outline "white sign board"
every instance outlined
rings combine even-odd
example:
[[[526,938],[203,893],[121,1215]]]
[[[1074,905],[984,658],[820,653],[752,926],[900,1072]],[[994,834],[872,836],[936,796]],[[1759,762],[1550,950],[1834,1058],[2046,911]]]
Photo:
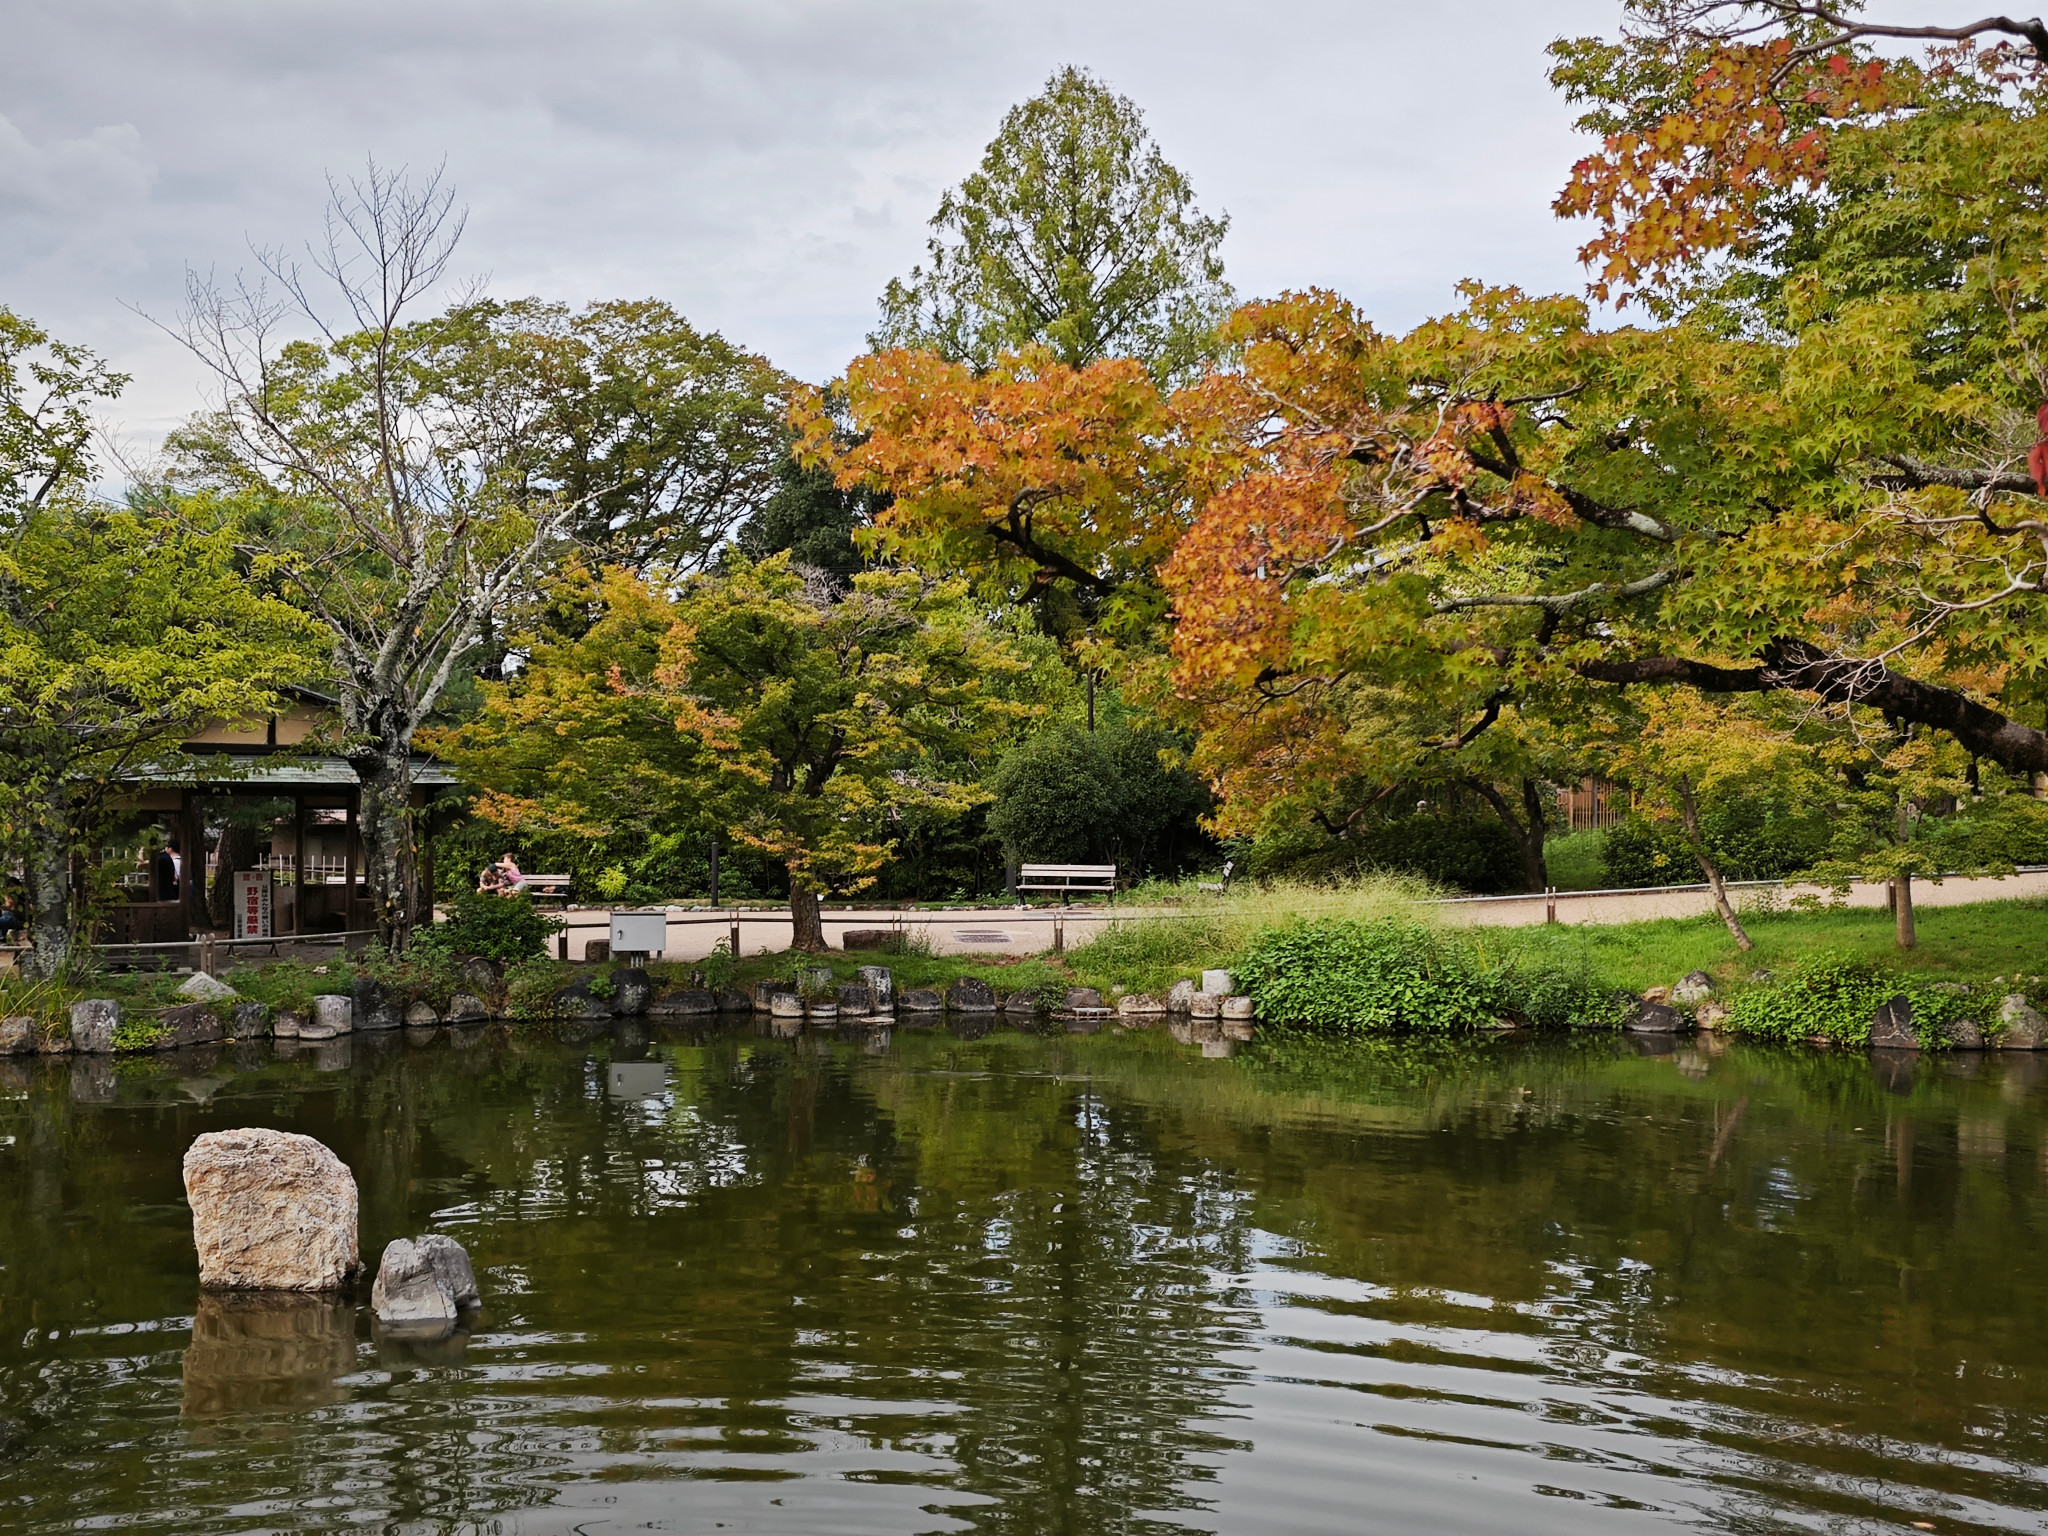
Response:
[[[234,879],[234,935],[236,939],[273,938],[273,887],[270,872],[266,870],[236,872]]]

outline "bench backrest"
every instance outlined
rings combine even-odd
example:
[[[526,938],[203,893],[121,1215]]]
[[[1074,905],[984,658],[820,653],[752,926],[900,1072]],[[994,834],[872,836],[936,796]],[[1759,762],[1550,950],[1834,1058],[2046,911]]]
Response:
[[[1024,864],[1020,866],[1019,886],[1029,883],[1056,883],[1061,885],[1090,884],[1113,886],[1117,870],[1116,865],[1072,865]]]

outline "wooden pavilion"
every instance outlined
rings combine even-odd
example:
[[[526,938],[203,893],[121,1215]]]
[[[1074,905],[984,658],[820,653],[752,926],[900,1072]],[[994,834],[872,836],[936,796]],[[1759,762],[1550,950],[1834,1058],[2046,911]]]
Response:
[[[100,943],[176,944],[210,932],[225,937],[273,938],[361,931],[373,926],[359,828],[362,786],[350,763],[322,747],[341,736],[338,701],[309,689],[291,689],[288,708],[254,728],[215,721],[186,741],[186,749],[206,766],[173,782],[141,782],[118,802],[115,830],[101,846],[101,865],[125,866],[115,878],[129,898],[110,907]],[[426,754],[415,754],[412,804],[422,812],[434,795],[457,782],[447,768]],[[162,890],[157,855],[174,837],[179,845],[174,897]],[[224,874],[232,881],[236,897],[223,924],[220,904],[208,901],[213,880]],[[432,891],[431,845],[423,841],[418,855],[422,888]]]

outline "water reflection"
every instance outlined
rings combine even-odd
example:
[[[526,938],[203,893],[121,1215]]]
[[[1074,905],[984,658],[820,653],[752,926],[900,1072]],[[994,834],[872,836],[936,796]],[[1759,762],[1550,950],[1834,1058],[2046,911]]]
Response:
[[[1754,1049],[1707,1037],[1644,1054],[1629,1040],[1421,1042],[1370,1050],[1233,1039],[1221,1028],[1038,1035],[986,1019],[779,1035],[772,1024],[486,1029],[413,1048],[394,1030],[323,1073],[315,1053],[10,1065],[0,1100],[0,1419],[34,1420],[36,1449],[0,1468],[0,1526],[41,1536],[89,1523],[165,1533],[301,1525],[535,1533],[634,1528],[1138,1532],[1581,1531],[1602,1519],[1754,1530],[2048,1529],[2048,1352],[2035,1325],[2048,1303],[2037,1235],[2048,1223],[2043,1065],[2030,1056],[1928,1059]],[[177,1157],[199,1130],[272,1123],[321,1137],[357,1171],[365,1252],[424,1229],[454,1234],[475,1259],[490,1313],[444,1339],[397,1338],[355,1306],[300,1301],[295,1312],[195,1294]]]
[[[186,1416],[198,1418],[250,1412],[308,1408],[342,1400],[347,1394],[335,1381],[355,1369],[355,1307],[341,1297],[264,1293],[231,1295],[202,1294],[192,1324],[191,1341],[183,1355],[183,1408]]]

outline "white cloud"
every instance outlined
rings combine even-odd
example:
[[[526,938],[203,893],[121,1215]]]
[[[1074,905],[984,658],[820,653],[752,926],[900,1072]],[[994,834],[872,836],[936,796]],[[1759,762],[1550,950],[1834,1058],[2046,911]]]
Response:
[[[1168,156],[1189,173],[1205,205],[1231,212],[1230,276],[1247,295],[1316,283],[1341,288],[1396,327],[1450,304],[1454,280],[1470,274],[1540,289],[1579,286],[1574,235],[1547,212],[1576,148],[1565,107],[1544,84],[1543,46],[1558,32],[1612,28],[1614,0],[1472,0],[1454,9],[1399,0],[1269,0],[1263,5],[1127,0],[802,0],[357,0],[345,8],[312,0],[72,0],[14,10],[0,77],[0,300],[137,373],[122,412],[138,436],[160,432],[200,402],[197,371],[120,302],[168,315],[185,269],[246,266],[248,243],[296,242],[317,229],[325,174],[380,162],[446,165],[473,213],[458,268],[490,275],[493,290],[567,299],[654,294],[807,377],[832,374],[861,346],[882,284],[922,255],[925,221],[941,189],[971,168],[1004,111],[1067,61],[1087,65],[1143,106]]]

